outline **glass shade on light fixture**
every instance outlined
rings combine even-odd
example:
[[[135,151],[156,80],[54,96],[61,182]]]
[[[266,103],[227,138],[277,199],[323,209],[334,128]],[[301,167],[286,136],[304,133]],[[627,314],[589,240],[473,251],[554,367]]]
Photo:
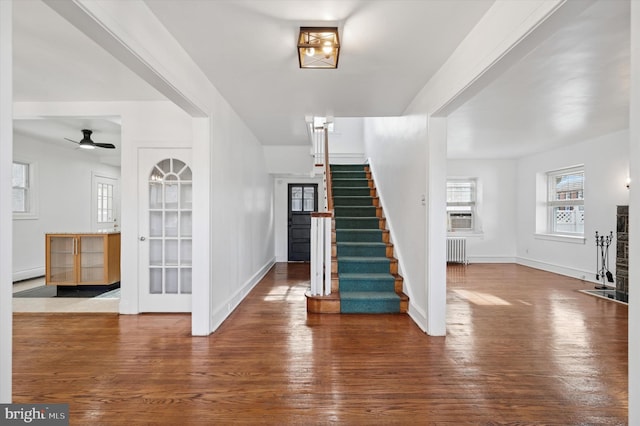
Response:
[[[298,55],[300,68],[331,69],[337,68],[338,64],[340,44],[337,27],[301,27],[298,39]]]

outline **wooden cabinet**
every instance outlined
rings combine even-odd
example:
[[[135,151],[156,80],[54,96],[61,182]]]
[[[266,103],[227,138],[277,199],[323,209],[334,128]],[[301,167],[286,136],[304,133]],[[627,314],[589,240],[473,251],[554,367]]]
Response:
[[[106,233],[54,234],[46,234],[46,271],[45,280],[47,285],[109,285],[120,281],[120,233],[116,232]]]

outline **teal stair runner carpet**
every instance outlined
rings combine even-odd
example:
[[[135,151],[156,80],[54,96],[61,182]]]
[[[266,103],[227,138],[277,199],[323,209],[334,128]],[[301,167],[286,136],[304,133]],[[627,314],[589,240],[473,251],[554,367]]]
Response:
[[[390,260],[386,256],[386,245],[383,241],[383,231],[379,228],[380,220],[376,215],[377,209],[374,205],[367,179],[364,165],[332,165],[331,170],[335,220],[338,271],[341,313],[400,313],[400,298],[395,292],[395,278],[390,272]]]

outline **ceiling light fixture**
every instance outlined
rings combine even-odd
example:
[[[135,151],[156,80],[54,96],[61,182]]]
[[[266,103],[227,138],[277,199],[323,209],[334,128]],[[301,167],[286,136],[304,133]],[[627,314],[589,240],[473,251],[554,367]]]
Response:
[[[338,65],[339,52],[340,46],[338,32],[338,28],[334,27],[301,27],[297,43],[299,63],[300,68],[323,69],[335,69]]]

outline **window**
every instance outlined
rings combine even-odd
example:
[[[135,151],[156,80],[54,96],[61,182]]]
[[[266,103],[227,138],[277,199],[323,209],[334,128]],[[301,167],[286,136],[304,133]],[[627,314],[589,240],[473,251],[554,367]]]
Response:
[[[585,215],[584,206],[584,166],[552,171],[547,173],[547,182],[548,188],[547,195],[547,231],[551,234],[583,236],[584,232],[584,219]]]
[[[110,176],[94,171],[92,172],[91,195],[91,222],[92,230],[117,230],[119,219],[119,178],[114,176]]]
[[[447,181],[447,208],[448,232],[460,232],[462,231],[471,232],[475,231],[477,222],[476,217],[476,179],[457,179]]]
[[[311,212],[315,211],[315,202],[316,198],[315,191],[315,186],[292,186],[290,192],[291,190],[291,211],[296,212]]]
[[[97,185],[97,223],[111,223],[114,219],[114,185],[112,184],[103,183],[99,182]]]
[[[36,218],[36,208],[35,189],[34,185],[35,181],[35,164],[15,161],[12,165],[12,208],[14,219],[31,219]]]
[[[13,189],[12,193],[13,203],[13,213],[25,213],[29,211],[29,164],[13,162],[12,179],[12,183]]]

